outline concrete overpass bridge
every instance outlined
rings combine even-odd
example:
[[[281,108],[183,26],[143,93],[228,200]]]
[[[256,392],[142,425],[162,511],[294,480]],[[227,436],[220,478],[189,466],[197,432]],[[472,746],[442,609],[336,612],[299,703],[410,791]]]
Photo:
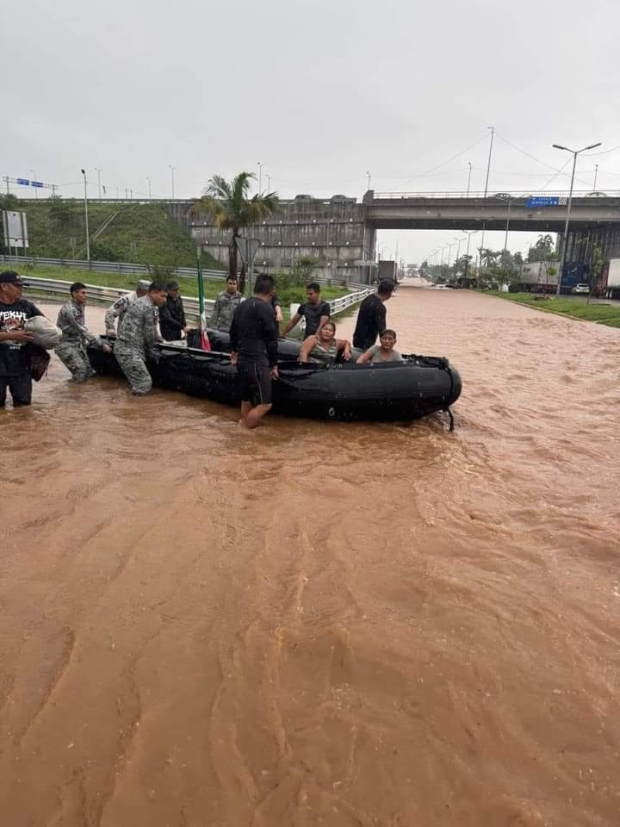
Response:
[[[363,201],[366,223],[374,230],[403,230],[407,229],[444,230],[504,230],[509,222],[510,230],[537,232],[563,232],[566,217],[568,193],[553,197],[548,194],[501,193],[485,196],[481,193],[378,193],[370,191],[365,194]],[[573,197],[571,212],[571,228],[578,230],[599,228],[607,226],[620,226],[620,194],[613,196],[589,196],[585,193],[576,193]]]

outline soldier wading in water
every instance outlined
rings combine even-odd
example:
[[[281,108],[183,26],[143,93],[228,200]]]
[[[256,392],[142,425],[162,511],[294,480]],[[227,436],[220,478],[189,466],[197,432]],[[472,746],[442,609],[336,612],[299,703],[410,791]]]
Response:
[[[110,347],[89,331],[85,325],[84,312],[84,307],[87,301],[86,285],[80,282],[76,282],[70,286],[71,300],[62,307],[58,314],[57,325],[62,331],[62,338],[55,351],[59,358],[72,374],[72,378],[77,382],[84,382],[96,373],[91,366],[86,350],[87,345],[102,348],[107,354],[111,351]]]
[[[158,337],[157,330],[157,309],[165,304],[167,297],[166,288],[163,283],[153,282],[149,287],[147,295],[132,302],[125,312],[114,349],[116,360],[131,385],[132,393],[140,396],[148,393],[152,387],[152,380],[146,365],[147,359]]]

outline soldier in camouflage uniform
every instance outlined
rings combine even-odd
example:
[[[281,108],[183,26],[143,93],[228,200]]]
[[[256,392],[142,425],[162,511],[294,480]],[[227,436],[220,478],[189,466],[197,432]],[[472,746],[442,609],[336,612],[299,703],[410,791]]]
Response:
[[[164,284],[154,282],[149,286],[148,295],[131,302],[124,315],[114,349],[116,360],[131,385],[132,393],[136,395],[145,395],[152,389],[152,380],[146,362],[157,339],[157,308],[162,306],[166,301],[167,297],[166,289]]]
[[[101,340],[90,332],[85,325],[84,314],[84,306],[87,302],[86,287],[82,282],[76,282],[70,286],[71,299],[60,309],[57,320],[57,325],[62,331],[62,338],[55,350],[57,355],[71,373],[74,381],[82,383],[94,375],[86,350],[87,345],[101,347],[107,352],[111,352],[108,344],[102,344]]]
[[[215,301],[213,311],[209,320],[209,326],[218,330],[229,332],[235,310],[244,299],[243,295],[237,291],[237,279],[229,276],[226,280],[226,290],[219,293]]]
[[[124,316],[131,303],[148,294],[150,284],[150,280],[139,280],[137,285],[136,292],[121,296],[105,313],[105,323],[106,335],[112,337],[116,336],[115,323],[117,317],[119,319],[118,324],[119,331]]]

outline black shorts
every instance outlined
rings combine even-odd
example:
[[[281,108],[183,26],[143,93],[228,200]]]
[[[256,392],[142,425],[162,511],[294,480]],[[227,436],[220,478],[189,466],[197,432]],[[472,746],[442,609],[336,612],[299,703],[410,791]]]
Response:
[[[266,404],[272,404],[272,389],[271,368],[267,366],[259,365],[253,362],[238,362],[237,368],[241,389],[241,397],[242,401],[250,401],[253,405]]]

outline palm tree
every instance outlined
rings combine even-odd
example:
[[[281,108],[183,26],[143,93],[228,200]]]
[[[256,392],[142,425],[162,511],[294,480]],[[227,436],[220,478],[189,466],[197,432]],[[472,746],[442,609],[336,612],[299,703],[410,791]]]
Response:
[[[242,230],[256,224],[276,211],[279,203],[277,193],[258,193],[248,198],[251,181],[257,179],[253,173],[241,172],[230,182],[216,174],[210,179],[202,197],[194,203],[192,213],[211,216],[215,226],[222,230],[232,230],[229,246],[229,275],[237,276],[239,259],[237,239],[241,234]],[[239,289],[243,294],[245,286],[245,262],[242,262]]]

